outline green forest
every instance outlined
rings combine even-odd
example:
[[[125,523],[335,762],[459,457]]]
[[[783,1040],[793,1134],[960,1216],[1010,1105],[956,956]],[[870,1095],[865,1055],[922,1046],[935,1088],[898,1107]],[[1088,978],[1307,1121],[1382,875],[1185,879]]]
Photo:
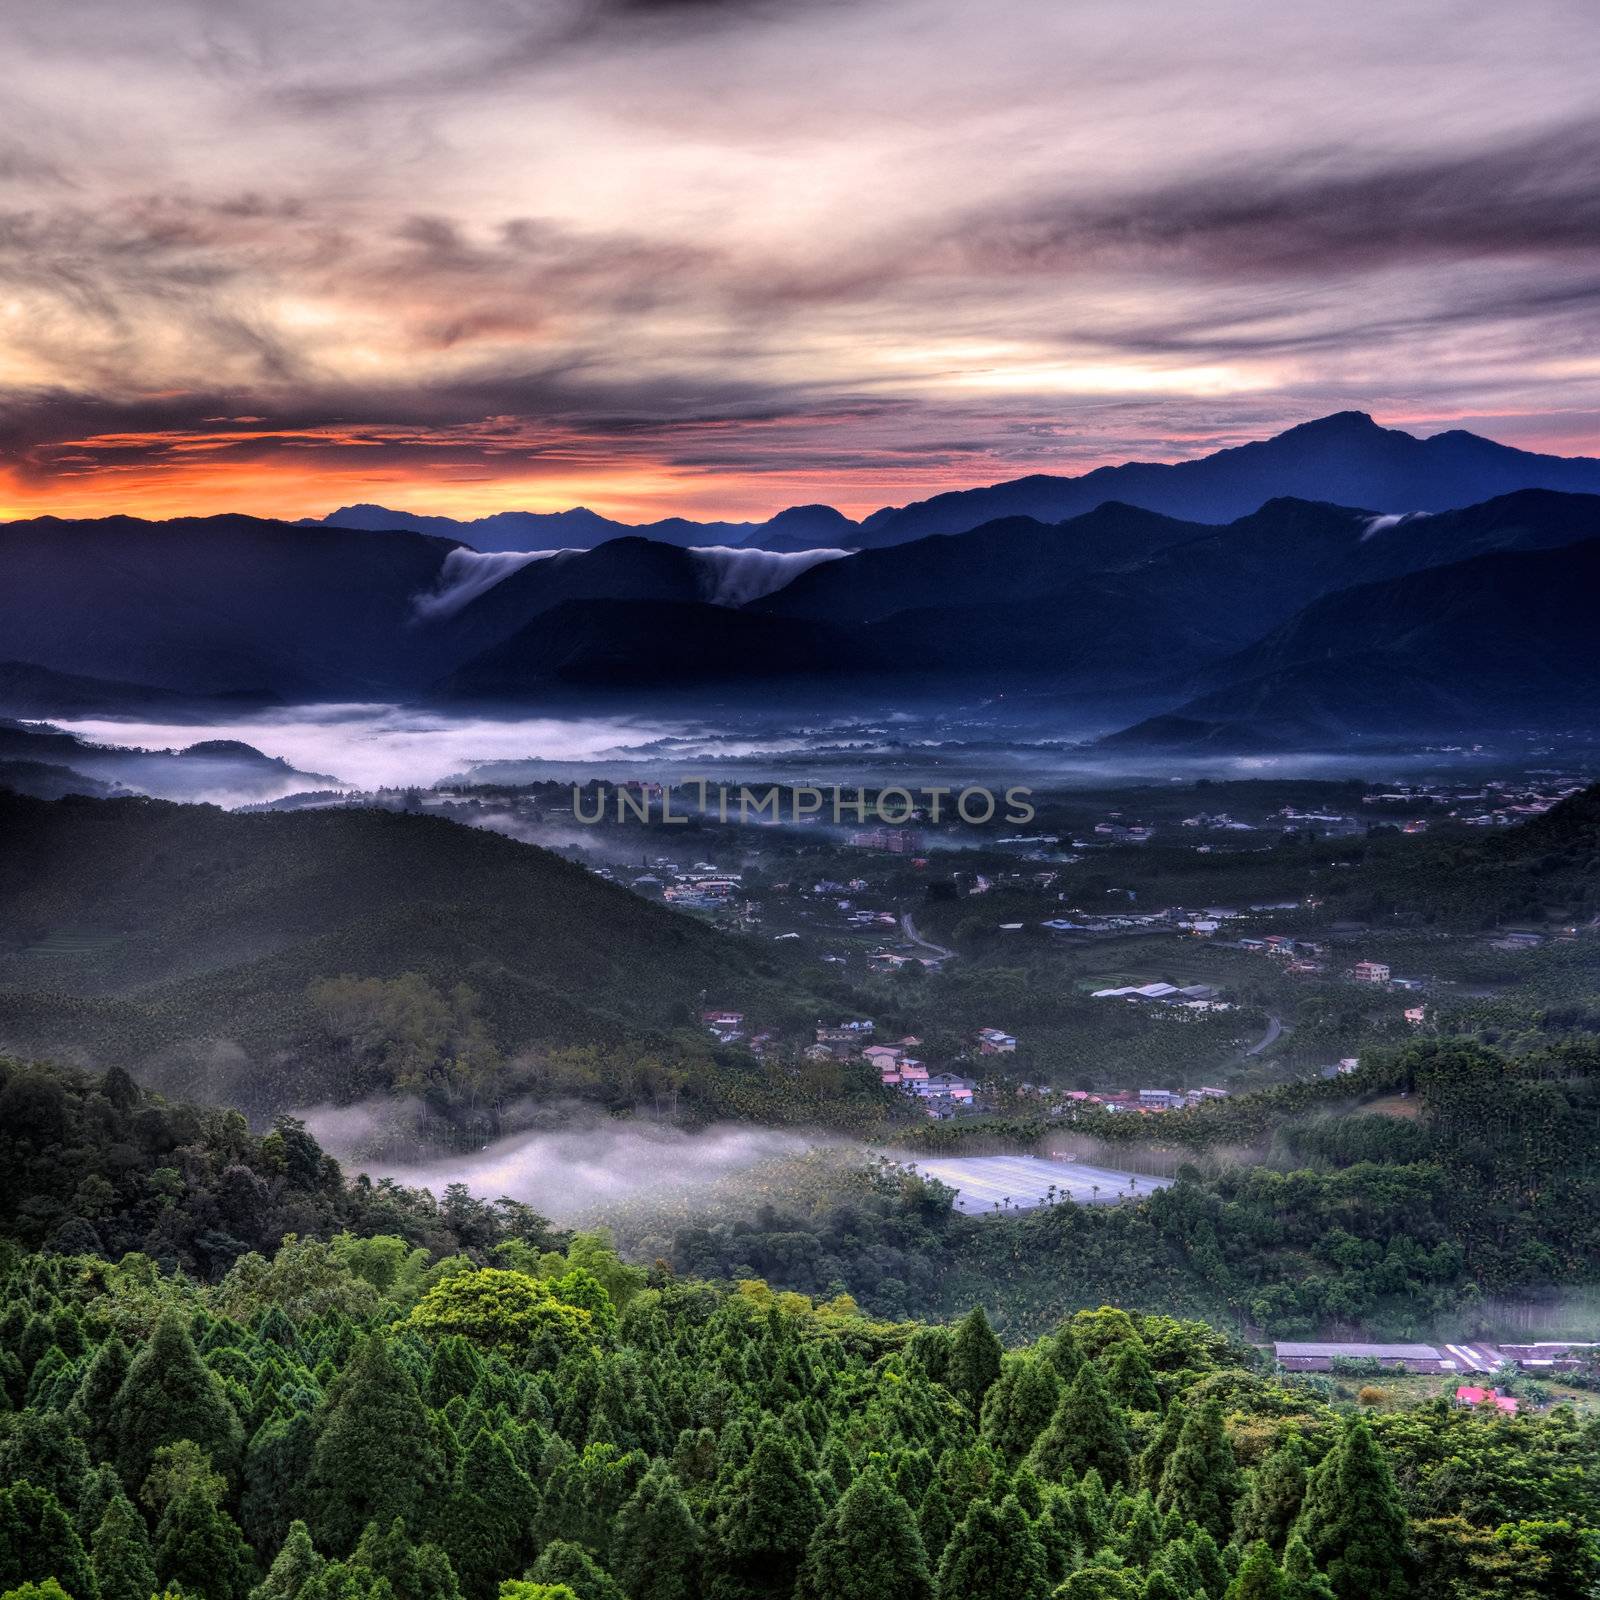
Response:
[[[0,1592],[33,1600],[326,1600],[692,1600],[1045,1600],[1347,1600],[1590,1595],[1600,1575],[1594,1490],[1600,1422],[1567,1406],[1491,1420],[1433,1399],[1407,1408],[1344,1401],[1325,1379],[1277,1377],[1249,1344],[1172,1310],[1254,1284],[1260,1311],[1291,1331],[1301,1318],[1360,1314],[1359,1295],[1415,1306],[1507,1269],[1589,1273],[1594,1241],[1553,1223],[1594,1209],[1567,1185],[1587,1128],[1588,1060],[1516,1065],[1482,1050],[1421,1047],[1369,1072],[1427,1099],[1427,1126],[1374,1116],[1334,1122],[1306,1103],[1216,1107],[1216,1138],[1275,1111],[1280,1151],[1313,1164],[1296,1171],[1194,1170],[1143,1207],[1053,1209],[1015,1218],[963,1219],[916,1177],[861,1179],[848,1213],[679,1229],[652,1266],[631,1264],[603,1232],[563,1233],[525,1206],[349,1179],[293,1118],[257,1136],[238,1113],[165,1102],[116,1069],[97,1076],[13,1061],[0,1068]],[[1520,1242],[1506,1204],[1480,1235],[1460,1227],[1473,1202],[1431,1164],[1525,1198]],[[870,1279],[869,1262],[905,1273],[897,1287],[797,1293],[824,1270]],[[1043,1282],[1067,1278],[1078,1309],[1052,1319]],[[1127,1310],[1092,1306],[1113,1260]],[[979,1305],[939,1312],[965,1284]],[[1318,1269],[1290,1282],[1297,1254]]]
[[[780,1600],[1452,1600],[1591,1595],[1600,1573],[1595,1480],[1600,1424],[1569,1409],[1488,1421],[1438,1400],[1387,1414],[1330,1404],[1313,1384],[1273,1379],[1257,1353],[1194,1321],[1099,1308],[1007,1350],[977,1307],[950,1325],[878,1322],[844,1296],[821,1302],[752,1279],[726,1284],[628,1265],[595,1233],[555,1237],[531,1214],[360,1193],[286,1126],[256,1149],[305,1232],[197,1278],[139,1250],[112,1260],[92,1250],[88,1224],[39,1251],[0,1250],[0,1593],[20,1600]],[[155,1203],[163,1219],[191,1204],[179,1177]]]

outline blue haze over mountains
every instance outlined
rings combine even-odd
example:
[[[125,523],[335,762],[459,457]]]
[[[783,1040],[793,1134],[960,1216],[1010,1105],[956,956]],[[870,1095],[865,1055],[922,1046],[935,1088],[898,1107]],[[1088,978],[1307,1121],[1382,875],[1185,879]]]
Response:
[[[0,526],[0,714],[50,717],[188,699],[218,703],[361,700],[519,708],[596,697],[784,695],[834,703],[857,701],[1114,696],[1152,715],[1124,739],[1266,748],[1278,742],[1481,727],[1600,725],[1600,661],[1592,622],[1600,592],[1600,461],[1537,456],[1456,431],[1421,440],[1345,412],[1260,442],[1174,466],[1132,464],[1073,478],[1027,478],[874,514],[858,526],[826,507],[795,508],[762,526],[671,522],[633,530],[578,510],[549,517],[509,512],[473,525],[359,507],[310,526],[235,515],[169,521],[40,519]],[[492,553],[496,547],[566,548],[536,557]]]

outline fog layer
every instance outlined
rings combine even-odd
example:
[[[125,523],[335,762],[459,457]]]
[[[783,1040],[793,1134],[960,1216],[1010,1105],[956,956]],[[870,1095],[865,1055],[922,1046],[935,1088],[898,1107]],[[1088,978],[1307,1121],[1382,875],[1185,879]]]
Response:
[[[572,1220],[602,1204],[694,1190],[776,1158],[800,1155],[819,1141],[794,1133],[728,1124],[693,1134],[655,1124],[612,1122],[512,1134],[471,1153],[443,1152],[420,1159],[365,1158],[374,1135],[382,1136],[386,1120],[365,1107],[323,1107],[301,1113],[318,1140],[352,1169],[439,1194],[451,1183],[464,1183],[477,1196],[490,1200],[506,1196],[526,1203],[558,1222]]]

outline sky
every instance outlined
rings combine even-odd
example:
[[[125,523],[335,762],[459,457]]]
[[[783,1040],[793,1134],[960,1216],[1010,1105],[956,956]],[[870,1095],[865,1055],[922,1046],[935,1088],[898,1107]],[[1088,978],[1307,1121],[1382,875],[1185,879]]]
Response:
[[[300,517],[358,500],[457,516],[585,504],[616,517],[763,517],[788,504],[825,501],[854,514],[967,485],[1135,459],[1181,460],[1344,408],[1422,433],[1460,425],[1527,448],[1600,455],[1600,8],[1588,0],[1359,0],[1291,6],[1272,0],[648,0],[79,0],[56,6],[1,0],[8,68],[0,110],[0,517],[252,511]]]

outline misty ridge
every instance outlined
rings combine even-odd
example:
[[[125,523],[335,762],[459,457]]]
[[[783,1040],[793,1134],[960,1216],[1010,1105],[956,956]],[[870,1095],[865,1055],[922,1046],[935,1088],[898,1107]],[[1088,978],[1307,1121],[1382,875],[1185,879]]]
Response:
[[[687,555],[696,576],[697,598],[713,606],[743,606],[776,591],[815,565],[848,557],[848,550],[823,548],[793,552],[713,546],[688,548]],[[512,552],[482,552],[463,546],[451,551],[443,563],[436,589],[417,597],[413,605],[418,621],[427,622],[452,617],[516,572],[535,562],[557,562],[580,553],[577,549]]]

